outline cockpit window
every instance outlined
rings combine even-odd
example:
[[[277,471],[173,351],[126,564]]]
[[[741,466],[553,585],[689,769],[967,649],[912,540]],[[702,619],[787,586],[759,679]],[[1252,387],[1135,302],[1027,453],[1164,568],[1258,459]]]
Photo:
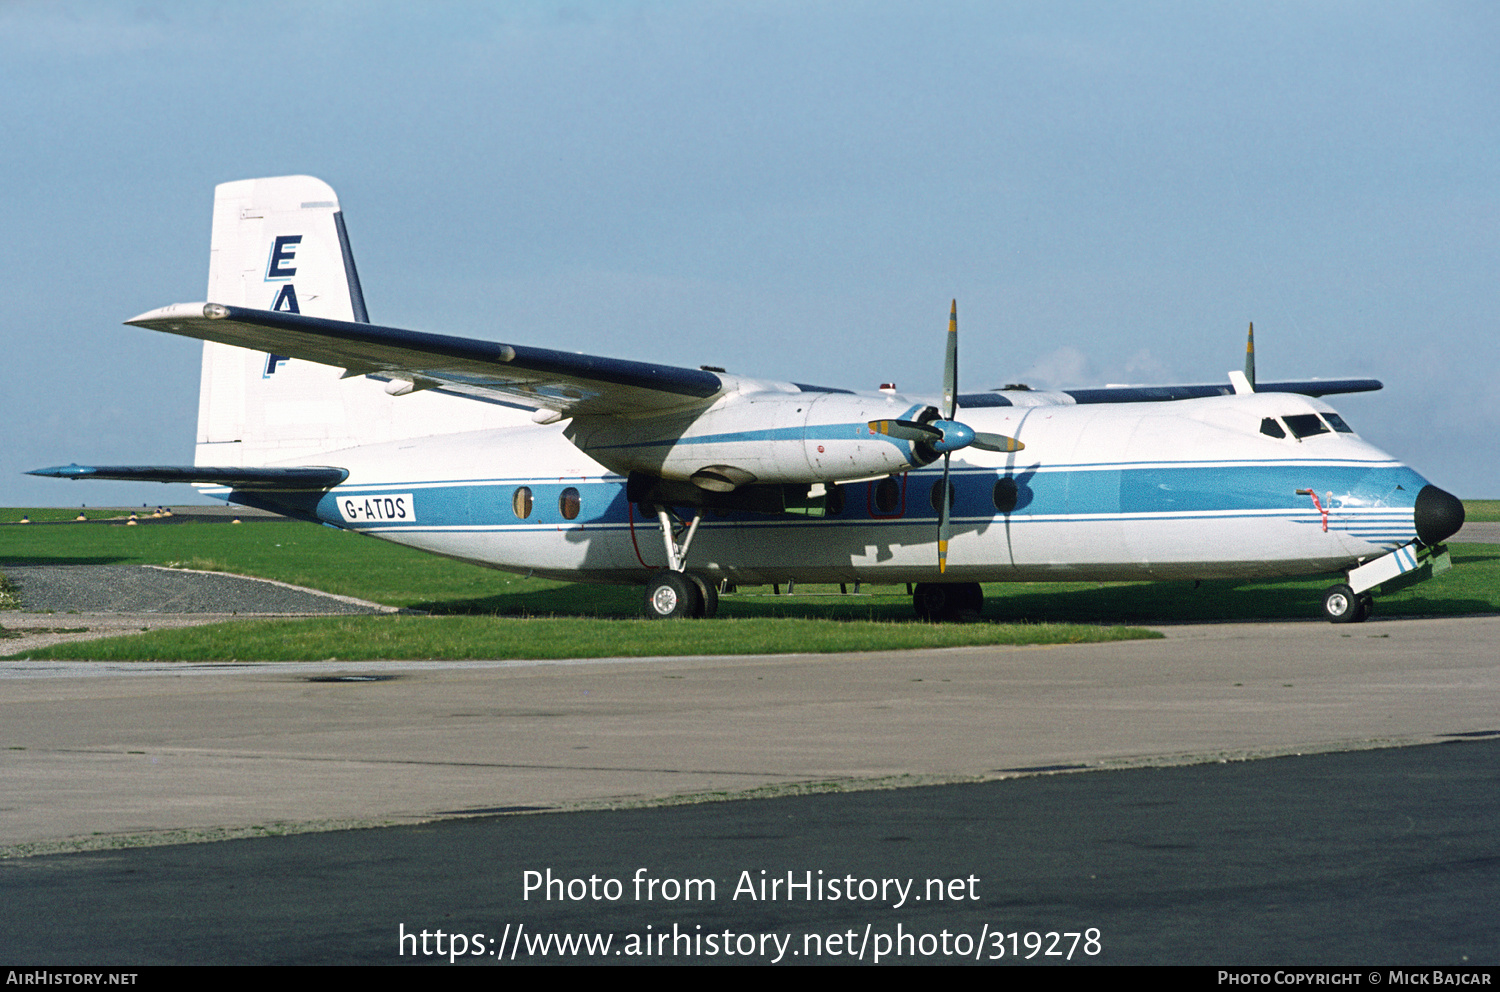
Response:
[[[1322,416],[1335,431],[1341,433],[1355,433],[1340,416],[1335,413],[1326,413]]]
[[[1261,433],[1273,438],[1286,438],[1286,432],[1278,421],[1274,418],[1267,417],[1262,420],[1260,428]]]
[[[1328,428],[1316,414],[1302,414],[1300,415],[1288,415],[1284,417],[1285,422],[1295,436],[1300,439],[1328,432]]]

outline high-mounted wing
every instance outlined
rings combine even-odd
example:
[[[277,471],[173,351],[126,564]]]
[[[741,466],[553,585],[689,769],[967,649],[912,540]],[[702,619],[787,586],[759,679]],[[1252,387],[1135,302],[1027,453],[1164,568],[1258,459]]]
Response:
[[[1239,392],[1290,393],[1314,397],[1380,390],[1384,386],[1379,380],[1365,379],[1306,380],[1260,383],[1256,382],[1253,322],[1247,333],[1246,357],[1243,372],[1230,371],[1228,383],[1176,385],[1109,386],[1033,393],[1027,386],[1012,386],[986,393],[965,395],[959,399],[964,406],[973,408],[1015,406],[1163,402],[1234,394]]]
[[[373,374],[411,384],[405,391],[436,387],[485,398],[495,398],[568,416],[653,412],[703,404],[723,391],[722,379],[712,372],[478,340],[290,313],[208,303],[174,304],[133,318],[127,324],[346,369],[345,377]]]
[[[959,397],[960,406],[966,408],[1004,407],[1055,404],[1084,404],[1162,402],[1234,394],[1234,387],[1228,383],[1211,384],[1123,386],[1071,389],[1045,392],[1009,389],[963,395]],[[1256,383],[1255,391],[1261,393],[1291,393],[1314,397],[1380,390],[1384,385],[1376,379],[1306,380]]]

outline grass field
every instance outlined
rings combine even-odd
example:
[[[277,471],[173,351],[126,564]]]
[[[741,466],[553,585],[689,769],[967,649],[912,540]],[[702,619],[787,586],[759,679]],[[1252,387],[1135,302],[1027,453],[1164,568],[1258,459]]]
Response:
[[[43,511],[7,511],[7,520],[29,515],[34,524],[0,526],[0,562],[16,565],[79,564],[154,564],[248,574],[425,612],[431,616],[360,617],[227,623],[64,645],[29,653],[29,657],[111,660],[533,658],[872,650],[990,644],[1050,644],[1152,637],[1149,631],[1089,623],[987,623],[936,625],[915,622],[903,587],[878,587],[862,596],[836,597],[837,587],[804,588],[798,596],[741,595],[725,597],[718,622],[668,623],[640,621],[640,588],[571,584],[523,577],[463,564],[335,529],[290,521],[258,520],[237,526],[223,523],[49,524]],[[70,521],[77,511],[57,511],[51,518]]]
[[[865,586],[861,596],[839,595],[837,586],[799,586],[795,596],[773,596],[765,587],[723,597],[719,620],[709,623],[641,622],[638,588],[559,583],[478,568],[330,528],[290,521],[264,520],[243,523],[47,524],[45,520],[72,520],[77,510],[9,510],[0,521],[29,515],[35,525],[0,525],[0,564],[152,564],[236,572],[422,611],[427,617],[367,617],[241,622],[58,646],[30,656],[111,659],[299,659],[577,657],[895,649],[973,644],[1059,643],[1156,636],[1126,624],[1315,618],[1328,577],[1272,582],[987,584],[984,622],[937,625],[916,622],[903,586]],[[1453,571],[1376,601],[1378,615],[1451,615],[1500,611],[1500,546],[1455,545]],[[0,609],[7,599],[0,584]]]
[[[1463,500],[1467,520],[1471,522],[1500,522],[1500,500]]]

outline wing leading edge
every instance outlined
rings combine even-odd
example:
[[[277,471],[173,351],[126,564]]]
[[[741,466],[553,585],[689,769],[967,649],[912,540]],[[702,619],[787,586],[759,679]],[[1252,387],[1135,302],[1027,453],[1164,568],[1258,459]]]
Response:
[[[395,381],[397,393],[436,387],[485,399],[497,399],[566,416],[631,415],[705,405],[723,393],[726,384],[715,372],[595,356],[283,312],[206,303],[172,305],[132,318],[127,324],[343,368],[346,376],[373,375]],[[959,405],[969,409],[990,407],[1161,402],[1232,394],[1231,383],[1122,386],[1051,391],[1001,390],[958,396]],[[1256,392],[1285,392],[1317,397],[1382,389],[1384,384],[1374,379],[1314,379],[1255,384]]]
[[[483,398],[500,398],[539,410],[552,410],[567,416],[642,413],[702,404],[723,392],[724,382],[713,372],[572,353],[309,316],[210,303],[175,304],[132,318],[127,324],[343,368],[347,377],[371,374],[409,382],[413,391],[437,386]]]
[[[1235,394],[1231,383],[1212,384],[1117,386],[1038,392],[1027,390],[1004,390],[960,395],[960,407],[970,408],[1071,404],[1092,404],[1162,402]],[[1254,388],[1257,393],[1290,393],[1316,397],[1379,390],[1383,388],[1382,382],[1374,379],[1314,379],[1308,380],[1257,383]]]

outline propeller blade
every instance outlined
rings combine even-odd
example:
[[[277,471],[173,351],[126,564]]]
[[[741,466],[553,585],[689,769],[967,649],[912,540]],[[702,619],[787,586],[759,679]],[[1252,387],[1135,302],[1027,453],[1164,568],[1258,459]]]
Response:
[[[938,562],[940,574],[945,574],[948,549],[951,527],[949,512],[950,497],[949,484],[949,465],[950,455],[945,453],[943,474],[939,500],[939,517]]]
[[[957,377],[957,329],[956,298],[952,303],[946,349],[941,416],[943,420],[953,420],[956,414],[956,398],[958,394]]]
[[[1008,453],[1022,450],[1026,447],[1023,442],[1007,436],[983,432],[976,432],[970,446],[986,451]]]
[[[944,433],[936,428],[916,422],[899,420],[870,421],[867,425],[872,434],[883,434],[897,439],[928,443],[941,441]]]
[[[939,573],[945,575],[948,547],[951,534],[949,477],[951,453],[971,446],[986,451],[1008,453],[1023,450],[1025,445],[1017,439],[1002,435],[975,431],[955,419],[957,412],[958,379],[957,311],[955,297],[951,306],[945,360],[942,405],[938,420],[929,425],[900,421],[870,422],[871,431],[911,440],[922,440],[944,457],[939,513],[938,556]]]

